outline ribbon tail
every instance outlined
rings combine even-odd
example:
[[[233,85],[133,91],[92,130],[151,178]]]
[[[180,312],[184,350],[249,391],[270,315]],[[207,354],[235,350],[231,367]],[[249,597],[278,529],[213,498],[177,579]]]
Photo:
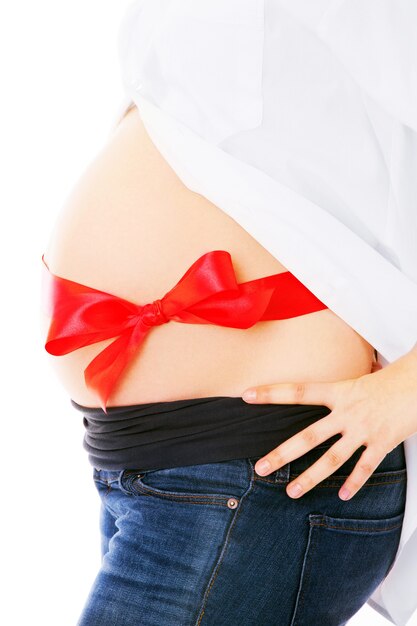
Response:
[[[86,385],[97,394],[100,400],[100,406],[107,415],[106,405],[109,398],[125,369],[150,329],[150,327],[145,325],[139,321],[135,327],[126,331],[97,355],[89,364],[84,371],[84,376]]]
[[[288,272],[286,272],[279,275],[280,281],[280,289],[275,290],[268,305],[262,317],[262,321],[265,321],[290,318],[308,314],[328,308],[322,301],[309,290],[293,275]]]
[[[118,297],[60,277],[50,273],[48,268],[44,261],[44,271],[42,277],[42,296],[44,313],[51,319],[45,344],[46,351],[52,355],[58,356],[97,342],[117,337],[127,329],[134,325],[134,319],[141,307]]]
[[[46,351],[53,356],[59,356],[67,354],[77,349],[102,341],[116,337],[125,329],[119,328],[111,328],[105,332],[91,332],[80,335],[65,335],[62,331],[62,336],[56,335],[52,323],[48,337],[44,346]]]

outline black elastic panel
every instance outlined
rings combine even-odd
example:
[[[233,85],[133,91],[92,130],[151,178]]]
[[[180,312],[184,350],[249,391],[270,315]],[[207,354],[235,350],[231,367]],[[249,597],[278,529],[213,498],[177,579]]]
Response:
[[[331,409],[322,405],[278,404],[248,404],[241,397],[215,396],[108,408],[107,416],[101,408],[84,407],[71,400],[72,405],[84,414],[85,432],[83,446],[88,452],[90,464],[99,469],[137,469],[149,470],[243,458],[264,455],[281,443],[317,420],[329,414]]]

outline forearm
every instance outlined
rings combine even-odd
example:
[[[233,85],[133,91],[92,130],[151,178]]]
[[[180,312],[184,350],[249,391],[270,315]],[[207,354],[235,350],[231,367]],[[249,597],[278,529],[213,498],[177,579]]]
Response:
[[[411,354],[417,358],[417,340],[410,352],[410,354]]]

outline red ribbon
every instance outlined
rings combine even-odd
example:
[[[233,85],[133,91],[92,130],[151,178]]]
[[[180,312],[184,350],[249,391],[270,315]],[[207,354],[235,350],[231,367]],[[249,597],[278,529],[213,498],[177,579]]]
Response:
[[[111,338],[116,338],[91,361],[84,372],[86,385],[98,394],[101,408],[106,412],[107,401],[122,373],[137,351],[150,329],[155,326],[172,321],[197,324],[212,324],[243,329],[247,329],[259,321],[289,318],[328,308],[289,271],[237,284],[230,253],[222,250],[215,250],[202,255],[186,272],[174,287],[161,298],[144,305],[139,305],[116,296],[52,274],[42,256],[45,271],[43,285],[44,303],[51,320],[45,347],[48,353],[59,356],[88,345]]]

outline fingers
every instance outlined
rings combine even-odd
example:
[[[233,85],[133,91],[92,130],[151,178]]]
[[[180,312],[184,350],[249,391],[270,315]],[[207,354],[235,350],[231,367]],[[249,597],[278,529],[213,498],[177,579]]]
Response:
[[[339,381],[337,382],[299,382],[285,383],[257,386],[246,390],[242,395],[243,400],[250,403],[274,403],[315,404],[327,406],[331,409],[334,405],[337,397],[340,393],[342,385],[350,381]]]
[[[342,437],[332,446],[313,464],[286,487],[287,494],[291,497],[296,498],[300,497],[312,489],[322,481],[330,476],[349,459],[359,447],[364,444],[357,442],[347,442],[347,437]],[[363,486],[381,462],[385,455],[375,448],[367,447],[361,455],[352,471],[340,489],[338,494],[341,499],[346,500],[354,496]],[[274,452],[276,459],[281,458],[281,465],[289,462],[284,455],[279,455],[277,448]]]
[[[342,437],[321,456],[317,461],[301,474],[292,482],[288,484],[286,488],[287,494],[291,497],[299,497],[315,487],[319,483],[332,474],[349,459],[361,444],[355,443],[347,443],[346,437]],[[343,486],[351,493],[350,489],[352,486],[347,480]],[[340,489],[339,496],[343,495]],[[373,470],[366,476],[369,477]]]
[[[256,462],[255,466],[255,470],[258,474],[263,476],[278,469],[287,463],[303,455],[313,448],[334,435],[340,433],[341,429],[333,413],[331,413],[325,417],[318,420],[311,425],[285,441]]]
[[[339,495],[344,501],[354,496],[363,486],[382,461],[385,455],[384,454],[369,447],[363,452],[351,473],[339,491]]]
[[[340,438],[310,467],[287,486],[287,494],[292,497],[299,497],[333,474],[337,469],[350,459],[354,452],[363,445],[367,447],[361,455],[354,468],[339,491],[339,498],[348,499],[357,493],[370,477],[386,454],[381,447],[381,425],[375,424],[375,419],[369,419],[375,404],[372,395],[368,393],[366,385],[370,379],[369,374],[357,379],[350,379],[333,382],[295,382],[264,385],[248,389],[242,395],[243,400],[256,403],[285,404],[317,404],[329,407],[331,411],[328,415],[298,433],[258,460],[254,467],[258,475],[265,476],[306,453],[336,434],[341,434]],[[384,435],[384,447],[388,444],[390,437]],[[251,397],[250,391],[255,392],[255,397]]]

